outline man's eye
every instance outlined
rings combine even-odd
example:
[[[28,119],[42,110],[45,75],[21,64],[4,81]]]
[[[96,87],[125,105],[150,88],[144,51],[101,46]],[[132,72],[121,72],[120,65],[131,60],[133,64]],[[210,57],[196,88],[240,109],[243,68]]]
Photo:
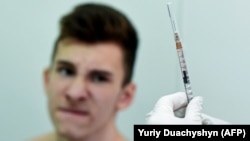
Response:
[[[108,80],[105,76],[99,75],[93,75],[91,79],[92,79],[92,81],[97,83],[104,82],[108,81]]]
[[[73,76],[74,75],[74,71],[68,68],[58,68],[57,71],[60,75],[65,76]]]

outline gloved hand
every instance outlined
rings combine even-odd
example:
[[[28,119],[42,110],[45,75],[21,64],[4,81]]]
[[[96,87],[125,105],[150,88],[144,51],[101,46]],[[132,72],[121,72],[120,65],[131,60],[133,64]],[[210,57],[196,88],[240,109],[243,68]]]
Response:
[[[153,110],[147,114],[146,123],[149,124],[202,124],[201,109],[202,111],[202,97],[198,96],[193,98],[189,103],[187,106],[187,98],[185,93],[181,92],[179,92],[172,94],[163,96],[157,101]]]
[[[204,125],[211,124],[229,124],[228,122],[215,118],[212,117],[202,113],[201,114],[203,98],[199,96],[194,97],[189,103],[187,106],[187,98],[185,93],[183,92],[177,92],[177,93],[166,95],[160,98],[155,105],[154,109],[150,112],[147,114],[146,123],[149,124],[201,124],[206,124]]]

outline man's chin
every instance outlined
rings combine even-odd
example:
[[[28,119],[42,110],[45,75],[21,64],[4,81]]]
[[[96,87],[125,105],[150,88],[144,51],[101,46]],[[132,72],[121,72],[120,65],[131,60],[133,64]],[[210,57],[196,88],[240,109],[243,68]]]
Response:
[[[70,127],[72,128],[68,127],[60,127],[62,128],[58,128],[57,131],[58,136],[61,137],[71,140],[78,140],[86,138],[86,135],[88,135],[88,130],[86,129],[87,130],[81,129],[81,130],[76,128]]]

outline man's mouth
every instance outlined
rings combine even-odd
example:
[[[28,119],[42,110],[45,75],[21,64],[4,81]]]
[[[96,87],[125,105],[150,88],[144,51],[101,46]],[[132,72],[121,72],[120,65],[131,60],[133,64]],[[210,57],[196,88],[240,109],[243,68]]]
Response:
[[[78,116],[85,116],[89,114],[89,112],[85,110],[82,110],[70,108],[59,108],[59,112],[60,111],[64,113]]]

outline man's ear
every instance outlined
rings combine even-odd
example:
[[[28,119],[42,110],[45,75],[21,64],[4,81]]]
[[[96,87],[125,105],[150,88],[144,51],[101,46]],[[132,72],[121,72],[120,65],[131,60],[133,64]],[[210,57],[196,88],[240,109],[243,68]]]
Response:
[[[117,110],[122,110],[126,108],[131,105],[132,101],[133,101],[136,89],[136,85],[135,84],[131,82],[132,83],[127,84],[124,88],[122,92],[119,97],[117,106]]]
[[[47,68],[43,71],[43,77],[44,89],[47,94],[48,92],[48,90],[50,78],[50,70],[51,69]]]

